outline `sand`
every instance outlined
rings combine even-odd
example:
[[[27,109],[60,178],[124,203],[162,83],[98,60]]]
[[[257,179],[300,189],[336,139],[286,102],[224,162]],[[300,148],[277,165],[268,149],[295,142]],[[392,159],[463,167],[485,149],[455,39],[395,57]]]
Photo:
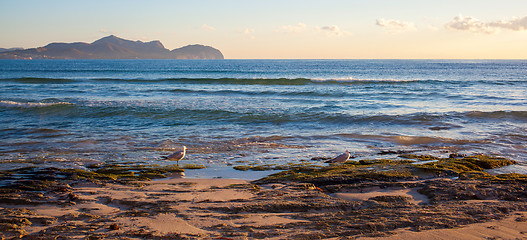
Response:
[[[350,201],[365,201],[371,198],[382,196],[401,196],[409,199],[412,204],[425,204],[429,202],[429,199],[425,195],[418,193],[418,188],[390,189],[382,189],[376,186],[376,188],[365,190],[361,192],[341,192],[330,194],[331,196],[339,198]]]
[[[467,226],[453,229],[448,229],[430,230],[419,232],[415,232],[407,230],[399,230],[395,232],[395,235],[387,237],[377,238],[370,238],[362,237],[357,239],[366,240],[372,239],[395,240],[422,240],[420,239],[434,240],[445,239],[458,240],[500,239],[527,239],[527,221],[523,220],[527,218],[527,212],[517,212],[502,220],[496,220],[488,222],[472,224]]]
[[[124,235],[141,229],[153,236],[161,236],[169,234],[173,234],[195,238],[205,237],[222,235],[204,229],[214,225],[224,224],[237,227],[249,224],[259,226],[285,224],[298,221],[278,216],[280,214],[249,214],[243,217],[230,219],[224,214],[215,214],[194,209],[205,208],[212,203],[227,206],[232,202],[245,201],[255,197],[255,193],[246,189],[228,188],[229,186],[244,185],[248,184],[246,180],[226,179],[192,179],[176,178],[145,182],[140,187],[115,184],[80,184],[72,188],[71,192],[75,195],[75,199],[64,205],[41,204],[36,206],[26,205],[15,207],[29,210],[31,213],[28,219],[34,216],[56,218],[53,224],[45,226],[33,224],[24,228],[26,234],[42,235],[46,229],[67,225],[74,226],[75,230],[60,234],[69,238],[81,238],[87,235],[94,235],[106,236],[111,224],[115,224],[117,230],[110,231],[112,236]],[[95,221],[95,220],[102,222],[108,226],[97,226],[96,230],[90,227]],[[142,239],[141,233],[137,234]],[[62,196],[54,196],[55,199]]]
[[[428,209],[429,199],[417,192],[417,188],[407,188],[399,186],[363,188],[360,192],[351,190],[329,193],[311,184],[301,183],[274,183],[255,185],[245,180],[229,179],[199,179],[172,178],[129,185],[124,184],[81,181],[76,182],[66,191],[50,192],[42,199],[48,199],[38,204],[2,204],[0,209],[14,220],[28,219],[32,224],[24,225],[18,232],[4,231],[4,238],[27,236],[33,239],[52,239],[59,236],[70,239],[152,239],[345,239],[349,238],[374,239],[527,239],[527,211],[510,211],[504,219],[471,224],[453,225],[440,229],[423,230],[412,227],[397,227],[393,230],[387,228],[390,218],[394,222],[417,215],[426,220],[430,216],[425,212],[435,211],[444,216],[432,221],[445,221],[455,217],[458,205],[453,208],[441,206]],[[461,205],[501,204],[500,201],[461,202]],[[377,197],[395,197],[395,203],[384,203],[382,199],[372,201]],[[345,229],[358,229],[353,232]]]

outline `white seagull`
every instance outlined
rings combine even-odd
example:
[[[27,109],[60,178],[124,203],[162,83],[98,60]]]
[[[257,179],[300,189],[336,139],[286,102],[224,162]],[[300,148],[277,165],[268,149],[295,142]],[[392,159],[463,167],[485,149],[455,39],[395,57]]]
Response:
[[[343,163],[347,161],[351,156],[350,152],[348,151],[346,151],[346,152],[338,156],[333,159],[326,161],[326,163]]]
[[[161,157],[167,160],[173,160],[177,161],[177,165],[179,166],[179,161],[185,157],[187,148],[185,147],[187,146],[183,146],[183,150],[181,151],[177,151],[167,156],[165,156]]]

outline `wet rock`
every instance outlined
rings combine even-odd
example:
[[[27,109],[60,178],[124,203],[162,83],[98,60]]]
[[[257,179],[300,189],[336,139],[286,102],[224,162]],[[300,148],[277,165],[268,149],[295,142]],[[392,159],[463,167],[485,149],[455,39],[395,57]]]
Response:
[[[71,191],[72,188],[71,187],[69,184],[63,184],[65,185],[61,185],[54,189],[53,191],[56,192],[67,192]]]
[[[455,153],[451,153],[449,156],[449,158],[462,158],[466,157],[466,154]]]
[[[417,150],[395,150],[397,151],[393,150],[382,150],[378,153],[376,154],[380,155],[384,155],[399,154],[407,154],[419,151]]]
[[[76,201],[80,200],[79,197],[74,193],[72,192],[68,194],[67,197],[69,201]]]
[[[438,126],[434,127],[429,127],[430,130],[434,131],[438,131],[451,129],[451,127],[445,127]]]
[[[118,224],[116,223],[114,223],[110,225],[109,228],[109,229],[113,231],[116,230],[120,230],[120,228]]]

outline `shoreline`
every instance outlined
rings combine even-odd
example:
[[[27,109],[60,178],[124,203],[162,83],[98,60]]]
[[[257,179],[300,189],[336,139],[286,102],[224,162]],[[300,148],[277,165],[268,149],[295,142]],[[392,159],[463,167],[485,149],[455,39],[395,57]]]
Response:
[[[441,167],[450,161],[457,162],[466,161],[465,166],[476,167],[469,160],[483,165],[503,163],[505,159],[481,158],[439,159],[435,169],[419,167],[408,162],[399,162],[374,160],[331,165],[324,167],[296,166],[269,177],[254,181],[227,179],[173,178],[181,174],[175,170],[162,175],[172,177],[153,180],[134,180],[120,181],[115,171],[127,176],[123,168],[100,168],[98,174],[105,171],[107,175],[92,175],[89,179],[87,173],[63,171],[65,179],[53,180],[50,176],[57,176],[57,169],[38,170],[30,179],[13,180],[11,187],[1,186],[0,212],[3,216],[0,221],[1,237],[8,239],[49,239],[60,236],[73,239],[299,239],[375,239],[456,239],[460,232],[474,239],[485,237],[526,238],[527,226],[527,197],[524,190],[527,179],[524,175],[503,175],[489,176],[472,171],[457,172]],[[148,169],[139,176],[161,176],[151,174],[159,169]],[[9,176],[4,171],[0,176],[5,180]]]

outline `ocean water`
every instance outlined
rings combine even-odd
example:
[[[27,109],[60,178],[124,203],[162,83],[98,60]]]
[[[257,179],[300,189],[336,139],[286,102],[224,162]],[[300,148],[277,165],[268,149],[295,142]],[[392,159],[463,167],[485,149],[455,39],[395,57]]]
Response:
[[[502,170],[527,173],[527,60],[30,60],[0,60],[0,170],[30,166],[81,167],[101,162],[163,164],[174,164],[159,158],[185,145],[189,154],[181,163],[206,165],[207,169],[187,170],[188,177],[233,177],[255,179],[270,172],[240,172],[231,168],[238,165],[285,164],[305,161],[324,164],[315,157],[333,157],[349,149],[357,159],[384,158],[398,158],[397,154],[380,154],[384,151],[415,151],[419,154],[447,155],[453,152],[467,154],[481,153],[503,156],[519,161],[519,165]]]

